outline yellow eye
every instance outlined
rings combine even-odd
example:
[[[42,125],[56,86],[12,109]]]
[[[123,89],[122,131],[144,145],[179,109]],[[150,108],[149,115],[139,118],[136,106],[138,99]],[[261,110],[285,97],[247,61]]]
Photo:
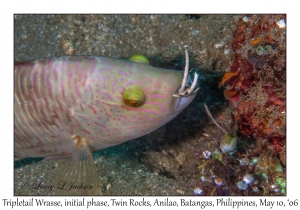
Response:
[[[122,99],[126,106],[136,108],[141,107],[145,102],[145,95],[141,88],[142,87],[140,87],[136,85],[131,85],[124,90],[122,94]]]

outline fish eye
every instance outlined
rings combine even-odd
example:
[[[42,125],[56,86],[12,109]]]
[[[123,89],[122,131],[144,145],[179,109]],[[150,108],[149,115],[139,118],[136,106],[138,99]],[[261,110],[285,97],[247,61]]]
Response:
[[[271,54],[273,50],[273,47],[270,45],[266,45],[265,48],[265,53],[267,54]]]
[[[263,55],[265,52],[265,48],[262,46],[260,46],[256,48],[256,54],[259,55]]]
[[[132,85],[126,88],[125,89],[122,94],[122,99],[126,106],[134,108],[138,108],[142,106],[145,102],[145,95],[143,91],[139,86],[136,85]]]

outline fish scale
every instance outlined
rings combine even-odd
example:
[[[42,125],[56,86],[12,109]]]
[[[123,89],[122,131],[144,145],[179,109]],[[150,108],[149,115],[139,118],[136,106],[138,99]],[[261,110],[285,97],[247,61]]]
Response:
[[[178,88],[182,80],[182,72],[156,68],[149,65],[111,58],[91,56],[73,56],[52,58],[30,62],[15,63],[15,132],[15,158],[20,159],[26,157],[45,157],[72,153],[75,143],[73,136],[80,136],[86,138],[90,147],[93,151],[109,147],[146,134],[156,129],[176,116],[179,112],[173,113],[175,105],[173,94]],[[146,97],[145,104],[139,108],[126,107],[122,99],[122,93],[125,88],[133,84],[141,87],[145,93]]]

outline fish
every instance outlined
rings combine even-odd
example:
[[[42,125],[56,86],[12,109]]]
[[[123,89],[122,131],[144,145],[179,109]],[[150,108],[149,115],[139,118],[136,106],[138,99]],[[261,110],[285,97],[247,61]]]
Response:
[[[186,63],[184,72],[153,67],[145,57],[134,56],[128,60],[96,56],[70,56],[54,57],[31,61],[14,63],[14,159],[18,160],[29,157],[43,157],[47,159],[53,159],[66,158],[65,165],[58,169],[53,182],[64,183],[59,180],[63,177],[76,183],[92,186],[84,192],[80,189],[74,189],[74,195],[85,194],[101,194],[96,180],[97,174],[93,159],[92,152],[114,146],[150,133],[173,119],[194,99],[199,88],[197,88],[198,74],[194,73],[194,79],[189,74],[189,58],[187,50],[185,50]]]

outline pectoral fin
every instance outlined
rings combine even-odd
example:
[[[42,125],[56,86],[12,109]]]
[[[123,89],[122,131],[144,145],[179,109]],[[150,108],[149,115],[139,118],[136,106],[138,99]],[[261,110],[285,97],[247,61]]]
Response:
[[[55,195],[101,195],[102,193],[99,187],[99,183],[98,176],[94,162],[92,154],[87,141],[85,138],[78,136],[75,137],[76,143],[72,156],[64,160],[57,168],[57,170],[54,175],[52,181],[55,189],[54,192]]]

